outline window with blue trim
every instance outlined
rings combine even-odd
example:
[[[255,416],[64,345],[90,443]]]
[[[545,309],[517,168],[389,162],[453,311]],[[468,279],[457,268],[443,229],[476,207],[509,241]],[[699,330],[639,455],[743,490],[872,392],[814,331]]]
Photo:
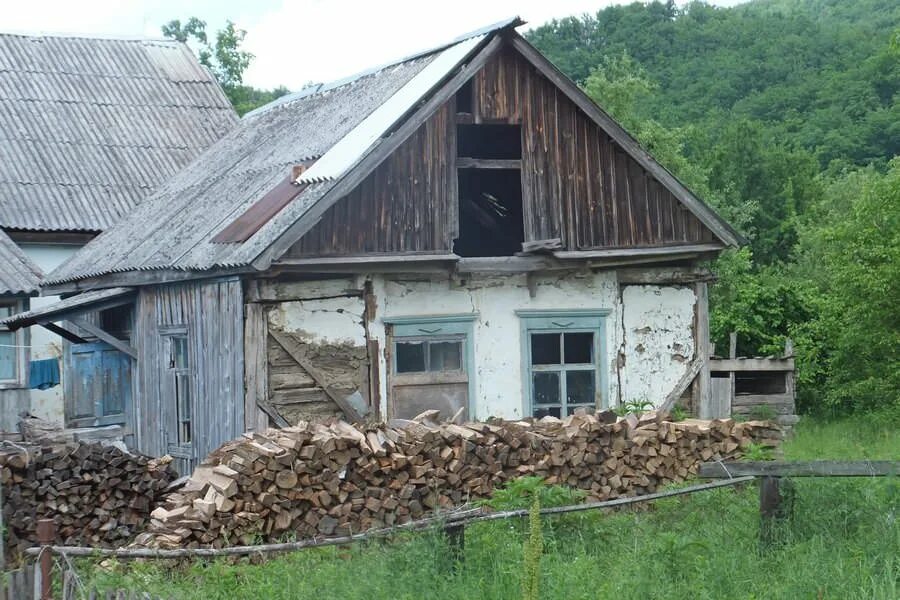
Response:
[[[451,417],[462,408],[464,417],[468,417],[470,401],[473,395],[473,367],[472,324],[477,315],[459,315],[419,317],[401,317],[386,319],[390,333],[391,365],[390,373],[389,414],[394,418],[410,418],[426,410],[438,409],[444,417]]]
[[[522,321],[524,391],[526,396],[526,413],[538,418],[545,416],[563,417],[572,414],[580,408],[591,412],[606,405],[604,396],[605,378],[603,371],[604,318],[609,311],[518,311],[518,315]]]

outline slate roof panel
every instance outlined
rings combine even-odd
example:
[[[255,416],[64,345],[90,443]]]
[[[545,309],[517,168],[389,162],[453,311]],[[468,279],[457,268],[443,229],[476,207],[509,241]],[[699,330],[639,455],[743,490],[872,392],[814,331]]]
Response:
[[[212,74],[202,67],[186,45],[169,40],[91,38],[0,34],[0,228],[39,231],[98,231],[106,229],[236,125],[238,118]]]

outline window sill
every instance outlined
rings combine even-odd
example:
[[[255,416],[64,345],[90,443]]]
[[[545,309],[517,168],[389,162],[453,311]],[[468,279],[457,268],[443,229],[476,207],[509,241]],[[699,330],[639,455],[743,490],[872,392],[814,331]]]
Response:
[[[20,382],[0,382],[0,390],[18,390],[23,389],[27,390],[28,388],[24,383]]]

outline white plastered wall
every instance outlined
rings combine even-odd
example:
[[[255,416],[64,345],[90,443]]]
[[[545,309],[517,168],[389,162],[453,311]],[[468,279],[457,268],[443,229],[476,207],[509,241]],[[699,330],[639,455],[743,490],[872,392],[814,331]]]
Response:
[[[50,272],[76,252],[82,246],[70,244],[32,244],[24,243],[20,245],[25,254],[46,274]],[[46,390],[30,390],[30,413],[36,417],[60,424],[64,422],[63,384]],[[32,326],[30,332],[30,360],[37,360],[51,358],[62,358],[62,338],[39,326]],[[59,301],[59,296],[41,296],[29,299],[31,308],[36,309]]]
[[[622,373],[622,402],[650,402],[657,406],[675,386],[689,368],[695,352],[693,328],[696,296],[692,288],[649,285],[629,285],[622,288],[622,301],[624,306],[622,326],[624,341],[624,363]]]
[[[608,310],[601,368],[606,370],[604,398],[611,407],[625,401],[649,400],[659,404],[688,369],[694,352],[693,319],[696,297],[691,288],[647,285],[619,287],[614,270],[535,276],[534,283],[535,296],[531,298],[526,275],[480,276],[463,280],[448,277],[369,275],[375,306],[375,318],[366,326],[369,338],[378,341],[381,414],[387,416],[388,381],[386,356],[387,338],[385,320],[398,317],[430,317],[478,313],[478,319],[473,324],[475,395],[473,417],[481,420],[492,416],[513,419],[524,416],[521,323],[517,310]],[[362,291],[366,276],[357,278],[301,283],[279,284],[276,295],[290,300],[279,305],[270,318],[292,331],[315,331],[317,336],[360,343],[363,320],[361,298],[342,298],[350,290]]]

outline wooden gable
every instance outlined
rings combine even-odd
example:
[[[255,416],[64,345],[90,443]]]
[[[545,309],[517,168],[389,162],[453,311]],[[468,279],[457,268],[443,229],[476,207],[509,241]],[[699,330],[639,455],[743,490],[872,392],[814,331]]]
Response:
[[[490,163],[458,156],[460,128],[497,125],[519,126],[521,133],[520,159],[493,162],[492,168],[520,168],[521,200],[519,214],[522,242],[560,238],[564,250],[574,251],[619,248],[641,248],[719,242],[718,238],[703,222],[561,90],[514,48],[507,46],[493,56],[457,94],[441,107],[353,190],[326,211],[322,219],[289,250],[285,257],[338,256],[377,253],[450,253],[465,224],[461,219],[458,171]]]

